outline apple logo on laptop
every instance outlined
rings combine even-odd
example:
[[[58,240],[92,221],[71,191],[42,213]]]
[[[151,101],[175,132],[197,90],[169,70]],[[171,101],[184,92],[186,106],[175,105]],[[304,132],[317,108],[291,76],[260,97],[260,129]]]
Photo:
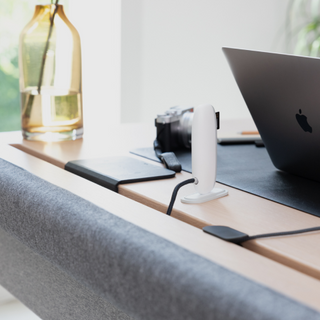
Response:
[[[312,133],[312,128],[309,124],[307,120],[307,117],[305,115],[301,114],[301,110],[300,108],[299,111],[300,114],[296,114],[296,118],[298,122],[301,127],[305,132],[309,132]]]

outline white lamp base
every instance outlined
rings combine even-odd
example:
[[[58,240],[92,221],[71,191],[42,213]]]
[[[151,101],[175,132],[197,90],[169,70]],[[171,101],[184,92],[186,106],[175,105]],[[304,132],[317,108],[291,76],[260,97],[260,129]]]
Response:
[[[213,188],[209,193],[205,194],[196,193],[185,197],[181,198],[181,202],[184,203],[191,204],[198,203],[202,203],[216,199],[220,198],[224,196],[228,195],[228,191],[224,189],[217,188]]]

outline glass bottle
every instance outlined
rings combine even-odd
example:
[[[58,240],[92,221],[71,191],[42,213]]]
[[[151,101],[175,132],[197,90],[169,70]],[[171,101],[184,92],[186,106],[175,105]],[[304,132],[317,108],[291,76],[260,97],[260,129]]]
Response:
[[[80,38],[77,31],[67,18],[61,5],[47,4],[49,5],[36,5],[34,15],[32,19],[23,30],[20,36],[19,47],[19,59],[22,127],[22,133],[25,139],[31,140],[48,141],[74,140],[82,137],[83,131],[82,91],[81,68],[81,53]]]

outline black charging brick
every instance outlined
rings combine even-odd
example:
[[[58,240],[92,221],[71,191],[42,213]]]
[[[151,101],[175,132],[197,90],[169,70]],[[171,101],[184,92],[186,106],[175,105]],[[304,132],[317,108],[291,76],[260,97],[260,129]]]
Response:
[[[203,228],[203,231],[214,236],[229,242],[235,243],[237,244],[246,241],[249,237],[248,235],[244,233],[226,226],[207,226]]]

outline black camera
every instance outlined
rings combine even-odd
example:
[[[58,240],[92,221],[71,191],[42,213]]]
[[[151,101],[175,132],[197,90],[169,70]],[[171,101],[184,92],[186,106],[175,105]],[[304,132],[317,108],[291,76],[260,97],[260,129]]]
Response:
[[[157,129],[157,140],[161,147],[162,152],[169,152],[174,151],[180,149],[191,149],[191,134],[193,114],[193,107],[175,106],[166,111],[164,114],[157,115],[157,117],[155,120],[155,125]]]
[[[156,141],[157,141],[162,152],[169,152],[181,149],[191,149],[191,135],[192,129],[193,111],[193,107],[175,106],[166,111],[164,114],[157,115],[157,117],[155,120],[155,125],[157,129],[157,136]],[[217,129],[219,129],[219,112],[216,112],[217,125]]]

